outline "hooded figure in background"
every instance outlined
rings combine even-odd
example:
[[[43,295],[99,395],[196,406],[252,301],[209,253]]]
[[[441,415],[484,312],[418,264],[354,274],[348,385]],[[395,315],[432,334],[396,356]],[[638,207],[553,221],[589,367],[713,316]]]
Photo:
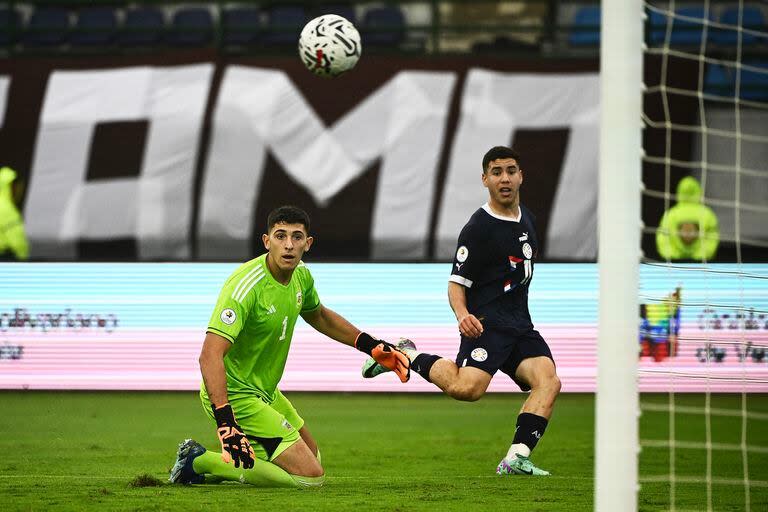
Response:
[[[14,201],[12,190],[12,183],[16,180],[17,174],[14,170],[9,167],[2,167],[0,170],[0,259],[9,254],[5,254],[10,251],[17,260],[27,260],[29,257],[29,247],[24,228],[22,217]]]
[[[709,261],[714,258],[720,240],[718,220],[712,209],[702,203],[702,187],[694,177],[686,176],[677,185],[677,204],[663,214],[656,236],[657,249],[661,257],[666,260],[686,260]]]

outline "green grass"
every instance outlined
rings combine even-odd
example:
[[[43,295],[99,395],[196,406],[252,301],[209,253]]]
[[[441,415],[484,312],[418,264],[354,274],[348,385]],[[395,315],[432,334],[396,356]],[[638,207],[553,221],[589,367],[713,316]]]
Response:
[[[560,399],[552,422],[533,457],[537,465],[553,472],[550,478],[497,477],[493,470],[510,443],[516,415],[524,395],[490,395],[475,403],[461,403],[439,395],[340,394],[287,393],[320,445],[328,477],[325,488],[306,491],[259,489],[237,484],[194,486],[155,485],[165,480],[179,441],[192,436],[210,448],[217,446],[214,430],[207,422],[194,393],[109,393],[1,392],[0,397],[0,500],[3,510],[186,510],[363,511],[380,510],[399,511],[442,510],[588,511],[593,508],[594,395],[564,395]],[[705,451],[677,449],[676,474],[702,477],[702,483],[675,486],[677,510],[706,510]],[[744,510],[744,487],[733,485],[713,485],[713,510]],[[640,510],[669,510],[669,483],[644,483],[640,497]],[[715,452],[712,474],[718,477],[741,479],[741,453]],[[641,475],[668,474],[669,449],[645,449],[641,456]],[[668,414],[656,412],[643,414],[641,432],[643,439],[668,439]],[[678,440],[704,440],[704,416],[676,415]],[[724,442],[738,442],[741,429],[739,418],[713,418],[712,433]],[[768,457],[750,452],[750,476],[754,480],[768,481]],[[754,487],[750,495],[752,510],[768,510],[766,487]],[[751,444],[765,446],[765,421],[750,421]],[[740,408],[739,396],[713,396],[713,406]],[[768,401],[763,397],[750,397],[750,410],[768,411]],[[700,395],[678,397],[678,402],[704,403]],[[643,397],[644,401],[666,401],[666,396]]]
[[[707,442],[707,428],[712,443],[740,446],[742,436],[742,417],[711,414],[708,420],[704,414],[676,411],[674,417],[674,428],[670,425],[670,413],[646,411],[640,419],[640,433],[643,440],[669,440],[671,428],[675,429],[673,437],[677,443],[694,443],[692,448],[676,447],[673,461],[675,475],[692,481],[677,482],[674,489],[676,509],[685,510],[706,510],[729,511],[746,510],[745,486],[724,483],[728,481],[742,482],[744,474],[742,451],[729,449],[713,449],[709,463],[706,450],[700,447]],[[747,457],[749,479],[755,483],[750,490],[750,509],[756,511],[768,510],[768,454],[752,450]],[[765,417],[768,413],[768,401],[766,395],[748,395],[746,408],[749,412],[762,414],[764,418],[748,418],[746,424],[746,445],[766,450],[768,446],[768,422]],[[667,447],[645,447],[640,456],[640,477],[670,474],[671,450]],[[644,482],[641,493],[641,510],[654,510],[669,509],[671,488],[669,483]],[[738,412],[742,407],[740,395],[711,395],[711,409],[726,409]],[[692,407],[702,412],[705,407],[705,394],[682,395],[674,395],[674,407]],[[669,404],[669,395],[647,395],[642,397],[642,403]],[[706,486],[708,464],[713,486]]]

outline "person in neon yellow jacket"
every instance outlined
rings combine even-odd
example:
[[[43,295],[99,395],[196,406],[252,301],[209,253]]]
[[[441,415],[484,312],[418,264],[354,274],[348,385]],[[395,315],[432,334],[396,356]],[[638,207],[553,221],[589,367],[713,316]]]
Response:
[[[664,260],[689,260],[708,261],[713,259],[717,250],[720,238],[718,220],[712,209],[702,203],[702,187],[694,177],[686,176],[677,185],[677,204],[665,212],[661,220],[656,236],[656,243],[659,254]]]
[[[0,170],[0,258],[8,251],[12,252],[17,260],[27,260],[29,257],[29,247],[24,228],[22,217],[14,201],[12,190],[12,183],[17,179],[17,173],[9,167],[2,167]]]

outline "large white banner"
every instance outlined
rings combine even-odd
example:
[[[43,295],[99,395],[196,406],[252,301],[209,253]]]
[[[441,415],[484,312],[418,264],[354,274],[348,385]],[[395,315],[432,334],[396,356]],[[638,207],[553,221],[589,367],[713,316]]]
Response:
[[[265,168],[268,154],[317,205],[326,205],[374,164],[379,167],[374,192],[360,200],[371,219],[364,236],[369,236],[371,260],[421,260],[450,258],[460,227],[488,196],[480,181],[482,155],[493,145],[510,144],[516,130],[564,130],[568,133],[558,182],[537,183],[536,166],[526,166],[522,200],[533,212],[549,216],[549,224],[541,229],[547,258],[593,260],[596,256],[596,192],[599,96],[597,73],[528,74],[472,69],[463,74],[449,70],[396,70],[362,98],[350,99],[324,94],[321,101],[348,101],[350,106],[341,117],[325,122],[316,109],[318,99],[293,82],[286,70],[233,64],[223,71],[219,88],[214,86],[213,64],[166,67],[135,67],[104,70],[54,71],[50,76],[41,113],[25,211],[33,259],[77,259],[77,242],[134,238],[140,260],[224,259],[241,260],[252,256],[260,195],[267,186]],[[142,120],[148,125],[139,176],[87,179],[95,128],[101,123]],[[553,207],[526,202],[526,187],[555,187]],[[197,238],[196,254],[192,252],[192,239]],[[345,218],[336,223],[343,231]]]
[[[286,173],[303,186],[318,204],[323,204],[359,175],[377,158],[383,159],[373,210],[372,232],[374,259],[421,259],[426,257],[428,231],[435,179],[450,102],[456,78],[454,73],[405,71],[396,75],[330,127],[326,128],[296,87],[282,71],[233,66],[226,70],[213,121],[213,137],[206,170],[200,219],[201,256],[205,258],[249,257],[253,215],[267,149],[273,151]]]
[[[141,259],[185,259],[189,257],[189,221],[191,209],[194,166],[213,67],[209,64],[179,67],[141,67],[102,71],[55,71],[50,77],[42,111],[25,213],[26,225],[33,258],[69,259],[75,257],[75,244],[80,239],[136,237]],[[148,120],[149,128],[140,177],[86,182],[85,178],[94,130],[98,122]]]
[[[599,129],[599,76],[592,74],[566,75],[537,75],[502,73],[473,69],[466,78],[457,135],[451,151],[448,179],[438,223],[438,257],[450,260],[455,250],[456,236],[471,214],[487,200],[487,192],[480,184],[481,167],[476,148],[504,145],[518,128],[570,128],[570,134],[546,243],[546,257],[561,259],[596,259],[597,219],[596,215]],[[536,169],[526,167],[524,158],[525,148],[520,148],[524,180],[532,182],[521,187],[521,200],[525,204],[525,188],[537,180]],[[531,210],[537,212],[536,204],[528,204]]]

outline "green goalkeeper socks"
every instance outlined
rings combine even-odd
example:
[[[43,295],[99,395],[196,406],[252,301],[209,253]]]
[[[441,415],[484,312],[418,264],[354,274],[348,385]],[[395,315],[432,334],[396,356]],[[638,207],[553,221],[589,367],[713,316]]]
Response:
[[[235,468],[233,464],[228,464],[222,461],[220,452],[207,451],[194,459],[193,464],[193,469],[196,473],[213,475],[214,479],[240,482],[249,484],[259,487],[294,487],[292,488],[322,485],[311,482],[325,477],[314,478],[306,477],[294,477],[275,464],[256,458],[252,469]]]

